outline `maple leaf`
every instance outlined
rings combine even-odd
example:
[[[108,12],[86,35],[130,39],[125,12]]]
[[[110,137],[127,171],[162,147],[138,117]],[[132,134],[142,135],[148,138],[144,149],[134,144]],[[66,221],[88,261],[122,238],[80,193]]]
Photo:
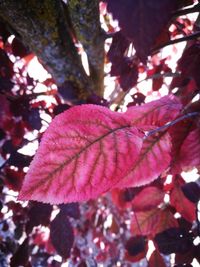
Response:
[[[178,227],[178,223],[171,212],[167,209],[163,210],[157,208],[147,211],[143,212],[143,211],[139,212],[135,212],[135,214],[132,219],[131,226],[131,230],[134,235],[148,235],[153,236],[169,228],[174,227]]]
[[[60,204],[62,203],[87,200],[95,197],[113,188],[131,168],[137,159],[142,146],[142,134],[125,118],[123,114],[115,113],[104,107],[93,105],[82,105],[70,109],[55,118],[45,133],[42,140],[39,148],[27,174],[20,193],[19,199],[24,200],[36,200],[48,203]],[[142,183],[146,183],[143,179]],[[146,180],[148,183],[148,176]]]

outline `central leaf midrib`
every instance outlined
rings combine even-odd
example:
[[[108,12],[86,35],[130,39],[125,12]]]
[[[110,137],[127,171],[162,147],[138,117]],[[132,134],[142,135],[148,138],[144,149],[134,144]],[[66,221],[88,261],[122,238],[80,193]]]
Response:
[[[45,177],[37,183],[37,186],[34,184],[33,188],[28,190],[30,191],[34,191],[35,187],[36,187],[39,185],[43,184],[50,180],[53,176],[53,174],[54,174],[62,169],[76,158],[78,157],[86,150],[91,146],[101,140],[106,137],[110,134],[112,134],[112,133],[125,128],[131,128],[131,126],[130,125],[126,125],[118,128],[112,129],[107,133],[99,137],[92,142],[85,146],[77,153],[69,159],[68,159],[61,164],[55,169],[51,172]]]

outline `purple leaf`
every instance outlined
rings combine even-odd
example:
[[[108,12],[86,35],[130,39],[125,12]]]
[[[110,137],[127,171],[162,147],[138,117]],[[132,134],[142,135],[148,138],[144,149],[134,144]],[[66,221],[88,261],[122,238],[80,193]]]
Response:
[[[125,0],[127,1],[119,0],[107,0],[108,6],[108,11],[113,13],[115,19],[119,19],[119,24],[124,35],[132,40],[136,50],[138,56],[144,63],[147,57],[150,53],[151,48],[164,27],[165,27],[172,17],[172,13],[178,6],[179,1],[175,0],[174,1],[168,0],[161,0],[163,1],[155,0],[151,0],[147,1],[143,0]]]
[[[69,257],[70,256],[70,252],[73,245],[74,239],[74,235],[72,227],[68,219],[67,215],[62,212],[60,212],[51,223],[50,228],[50,238],[52,243],[58,254],[64,258],[65,259]]]
[[[157,234],[155,238],[156,243],[158,246],[159,251],[164,254],[179,253],[185,253],[189,250],[193,243],[192,242],[192,238],[191,234],[183,230],[185,229],[175,228],[171,228],[166,230],[161,233]]]
[[[29,250],[28,252],[29,247],[28,245],[29,241],[27,237],[23,242],[18,248],[14,255],[13,255],[11,259],[10,264],[11,267],[26,266],[27,263],[29,258]]]

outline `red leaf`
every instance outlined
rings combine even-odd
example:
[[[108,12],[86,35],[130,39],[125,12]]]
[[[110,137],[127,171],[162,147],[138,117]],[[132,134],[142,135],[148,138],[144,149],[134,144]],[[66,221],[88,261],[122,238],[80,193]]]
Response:
[[[8,168],[6,169],[5,170],[5,183],[8,187],[10,189],[15,191],[19,191],[21,188],[25,173],[23,171],[19,170],[17,171],[13,169]]]
[[[0,104],[1,102],[0,109],[0,128],[5,128],[4,123],[5,125],[6,120],[10,118],[10,113],[9,102],[5,96],[1,95],[0,96]]]
[[[136,212],[132,219],[131,226],[131,230],[134,235],[148,235],[153,236],[169,228],[174,227],[178,227],[178,223],[171,212],[167,209],[163,210],[162,210],[158,208],[143,212]]]
[[[98,195],[107,191],[115,186],[133,166],[139,154],[142,144],[142,136],[135,127],[130,125],[130,121],[124,118],[124,114],[115,113],[104,107],[92,105],[83,105],[72,108],[57,116],[53,121],[45,133],[40,146],[35,157],[30,166],[30,169],[25,179],[20,196],[20,200],[36,200],[49,203],[57,204],[69,202],[82,201],[97,197]],[[145,177],[142,182],[144,184],[149,177]]]
[[[181,147],[186,137],[187,137],[193,126],[193,122],[191,119],[187,119],[176,124],[169,128],[169,131],[172,138],[172,150],[171,154],[172,156],[171,169],[171,173],[175,174],[180,173],[182,169],[181,170],[180,151]]]
[[[122,28],[122,33],[127,37],[133,40],[134,45],[137,53],[141,60],[145,61],[150,52],[150,50],[153,45],[163,29],[167,24],[172,16],[173,16],[172,12],[178,7],[178,1],[164,0],[160,1],[154,0],[145,1],[143,0],[134,0],[136,1],[128,0],[125,1],[121,0],[107,0],[108,4],[108,11],[113,13],[114,17],[119,20],[120,27]]]
[[[60,255],[65,259],[69,257],[70,256],[70,252],[73,245],[74,240],[74,236],[72,227],[65,213],[60,212],[51,223],[50,228],[50,239],[54,247],[58,253]]]
[[[191,78],[191,77],[195,80],[197,85],[200,86],[200,74],[199,70],[200,58],[200,45],[198,44],[194,44],[185,50],[181,58],[178,63],[178,67],[180,71],[181,69],[182,75],[183,77],[187,78]]]
[[[132,124],[144,128],[144,130],[146,130],[148,125],[149,126],[160,126],[165,124],[170,121],[171,121],[176,118],[180,111],[182,106],[178,98],[172,95],[171,95],[160,98],[159,100],[156,100],[140,106],[134,106],[129,108],[125,114],[131,121],[132,119]]]
[[[158,188],[154,186],[150,186],[143,189],[143,190],[136,195],[132,201],[132,205],[134,212],[141,211],[147,211],[153,208],[155,208],[160,204],[163,202],[164,194],[164,192]]]
[[[166,132],[160,136],[149,136],[144,140],[140,155],[138,159],[133,166],[127,173],[122,180],[118,183],[116,187],[120,188],[127,187],[132,187],[144,185],[151,182],[157,178],[162,173],[167,169],[171,160],[170,151],[171,153],[171,144],[169,136]]]
[[[196,216],[195,210],[196,210],[195,204],[186,198],[182,190],[180,184],[179,186],[178,182],[175,182],[175,185],[170,194],[170,202],[173,207],[181,214],[181,216],[190,222],[192,222],[195,220]]]
[[[155,250],[151,255],[149,259],[148,266],[149,267],[166,267],[166,265],[162,256],[161,255],[158,250]]]
[[[187,137],[184,141],[182,146],[180,150],[180,156],[179,154],[180,162],[180,163],[183,169],[189,167],[196,167],[200,166],[200,129],[196,129],[196,130],[191,131]]]
[[[125,247],[125,258],[126,260],[131,262],[135,262],[139,261],[144,258],[146,254],[148,249],[148,245],[147,240],[145,237],[141,236],[133,236],[126,242]]]

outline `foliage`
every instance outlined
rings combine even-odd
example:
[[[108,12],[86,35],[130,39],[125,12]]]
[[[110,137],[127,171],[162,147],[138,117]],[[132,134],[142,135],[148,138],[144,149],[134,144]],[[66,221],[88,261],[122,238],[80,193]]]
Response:
[[[67,4],[62,3],[62,8],[66,8],[67,24],[62,24],[68,28],[72,50],[68,51],[69,61],[73,69],[73,73],[68,73],[63,84],[58,83],[56,74],[59,68],[59,75],[64,76],[59,66],[48,68],[49,57],[46,53],[46,41],[43,50],[29,47],[27,41],[4,14],[0,19],[0,164],[0,208],[0,266],[40,266],[57,267],[66,262],[71,266],[136,266],[139,261],[145,266],[170,266],[170,254],[175,254],[175,266],[191,266],[194,259],[200,264],[198,238],[200,234],[200,223],[198,217],[198,205],[200,198],[199,170],[200,164],[200,69],[199,17],[194,21],[194,12],[199,12],[200,6],[196,1],[159,1],[155,0],[119,1],[108,0],[100,3],[99,13],[89,10],[99,7],[95,3],[87,6],[87,0],[81,2],[72,0]],[[31,76],[29,66],[35,58],[34,52],[53,76],[40,81]],[[76,60],[84,51],[88,54],[90,74],[78,78],[82,71]],[[85,84],[93,84],[99,84],[94,91],[92,85],[85,95],[80,93],[77,99],[78,86],[83,90]],[[183,41],[187,41],[177,62],[173,62]],[[190,173],[198,177],[190,181],[184,177]],[[93,23],[97,20],[97,25],[93,25],[90,33],[90,15]],[[105,80],[104,99],[102,95],[103,75]],[[102,40],[105,40],[105,50],[102,54]],[[99,28],[99,14],[104,30]],[[101,64],[105,53],[104,66],[105,76]],[[119,22],[118,27],[111,16]],[[86,13],[77,16],[78,11]],[[44,26],[48,28],[48,20]],[[99,59],[97,51],[101,51]]]

